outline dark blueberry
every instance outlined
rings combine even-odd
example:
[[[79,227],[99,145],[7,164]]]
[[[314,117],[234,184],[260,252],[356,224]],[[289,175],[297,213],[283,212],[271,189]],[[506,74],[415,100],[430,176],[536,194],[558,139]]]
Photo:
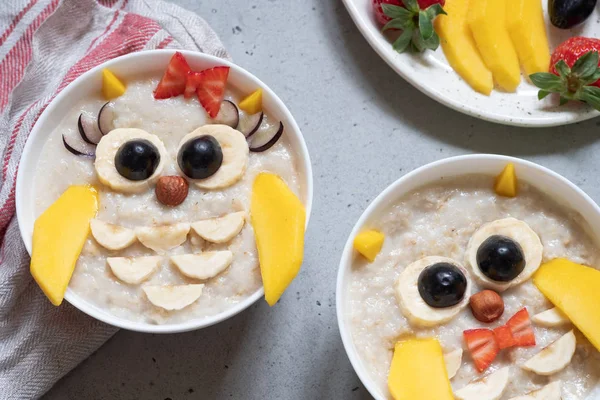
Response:
[[[464,297],[467,286],[467,280],[463,272],[456,266],[452,264],[444,262],[440,262],[427,267],[420,274],[418,280],[418,289],[421,296],[428,305],[435,308],[444,308],[453,306],[459,303]]]
[[[482,243],[477,251],[476,258],[479,268],[484,275],[493,280],[503,282],[509,282],[518,276],[525,268],[525,261],[523,251],[520,245],[516,242],[508,237],[497,235],[491,236]]]
[[[179,151],[177,159],[179,167],[186,176],[193,179],[205,179],[215,174],[221,166],[223,159],[223,155],[221,147],[218,141],[213,136],[207,135],[194,138],[183,144]]]
[[[120,175],[127,179],[134,181],[139,181],[147,179],[154,173],[160,162],[160,154],[156,146],[149,141],[144,139],[131,140],[123,144],[118,150],[115,156],[115,166]]]

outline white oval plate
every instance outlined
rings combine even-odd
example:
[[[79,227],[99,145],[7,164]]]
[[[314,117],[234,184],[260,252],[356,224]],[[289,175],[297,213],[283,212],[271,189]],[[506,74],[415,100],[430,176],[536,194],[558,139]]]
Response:
[[[448,63],[441,48],[434,52],[428,51],[422,55],[399,54],[393,50],[390,41],[382,34],[373,14],[371,0],[343,0],[352,18],[362,34],[377,53],[401,76],[415,87],[430,97],[447,106],[456,110],[484,120],[509,125],[531,127],[539,127],[565,125],[589,119],[600,115],[600,113],[585,105],[575,102],[559,107],[556,99],[550,96],[542,101],[537,101],[537,88],[523,79],[516,93],[507,93],[494,90],[489,97],[476,92],[454,72]],[[593,13],[583,25],[571,30],[561,30],[552,26],[547,17],[546,20],[551,48],[555,47],[563,41],[572,36],[600,37],[600,11],[597,6]],[[547,0],[541,0],[545,11],[547,6]]]

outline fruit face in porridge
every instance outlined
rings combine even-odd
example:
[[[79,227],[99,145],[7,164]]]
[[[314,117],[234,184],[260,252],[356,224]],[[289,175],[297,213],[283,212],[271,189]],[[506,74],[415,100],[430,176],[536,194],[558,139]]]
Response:
[[[109,313],[127,320],[158,324],[175,323],[211,316],[224,311],[264,287],[267,303],[274,305],[298,272],[301,264],[306,216],[302,199],[304,195],[304,177],[298,173],[296,156],[289,145],[282,122],[276,121],[262,107],[262,89],[243,94],[227,85],[229,67],[221,66],[194,72],[181,53],[175,53],[161,79],[151,76],[124,83],[109,70],[104,70],[102,97],[93,93],[68,115],[49,137],[38,165],[35,179],[38,218],[34,228],[31,273],[55,306],[62,302],[67,286],[78,296]],[[277,225],[285,219],[285,229]]]
[[[482,175],[471,175],[443,180],[408,193],[391,206],[354,239],[355,256],[344,298],[348,303],[346,319],[360,360],[383,397],[398,400],[430,399],[493,400],[584,400],[600,383],[600,299],[596,293],[600,280],[600,254],[580,215],[559,205],[529,184],[517,181],[514,166],[510,165],[495,179]]]

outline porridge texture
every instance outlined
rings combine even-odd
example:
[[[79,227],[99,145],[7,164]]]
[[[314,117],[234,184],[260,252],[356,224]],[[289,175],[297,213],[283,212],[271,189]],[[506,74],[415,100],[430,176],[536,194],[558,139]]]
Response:
[[[191,230],[184,244],[166,253],[157,271],[142,285],[127,285],[116,278],[107,266],[106,257],[125,257],[156,256],[155,252],[137,243],[123,250],[111,251],[100,246],[90,235],[79,258],[69,287],[78,296],[113,315],[129,320],[160,324],[181,322],[213,315],[223,311],[257,291],[262,285],[255,241],[248,214],[252,184],[258,173],[266,171],[278,174],[302,200],[302,182],[296,167],[296,160],[284,135],[275,146],[263,153],[250,153],[247,169],[242,179],[234,185],[221,190],[203,190],[190,183],[188,197],[177,207],[167,207],[158,202],[153,187],[141,193],[129,194],[115,192],[98,181],[92,160],[71,155],[62,145],[61,134],[77,129],[77,119],[81,111],[97,112],[104,102],[99,97],[82,100],[80,107],[73,110],[50,136],[46,144],[36,172],[36,211],[38,216],[71,185],[90,184],[98,187],[101,205],[96,219],[130,228],[166,225],[183,222],[189,223],[240,211],[246,212],[246,222],[240,234],[227,243],[219,244],[207,243]],[[165,145],[169,157],[161,175],[182,175],[177,166],[177,150],[181,139],[196,128],[212,122],[196,98],[187,100],[180,96],[163,100],[155,100],[151,94],[159,81],[148,78],[129,83],[125,94],[113,101],[115,111],[114,128],[140,128],[159,137]],[[147,300],[142,288],[146,285],[168,285],[200,282],[184,277],[169,260],[168,256],[212,250],[230,250],[233,254],[233,263],[224,272],[206,282],[202,295],[195,303],[181,310],[168,312],[154,306]],[[225,98],[236,102],[239,98],[236,92],[227,91]],[[264,124],[270,123],[268,115]]]
[[[522,370],[519,366],[543,348],[569,331],[573,327],[545,328],[534,325],[537,344],[534,348],[512,348],[501,352],[490,368],[481,375],[476,370],[463,342],[462,331],[469,329],[491,327],[474,319],[469,306],[450,322],[433,328],[413,328],[399,309],[393,286],[404,267],[425,256],[440,256],[449,257],[465,265],[465,251],[472,234],[485,223],[508,217],[512,217],[525,221],[539,236],[544,247],[543,262],[561,256],[582,264],[600,266],[598,249],[585,230],[585,224],[576,213],[569,212],[529,185],[522,183],[517,198],[498,197],[492,189],[490,176],[474,175],[444,180],[437,184],[421,188],[403,197],[368,227],[379,230],[386,235],[384,246],[374,262],[370,264],[362,257],[356,255],[346,295],[346,317],[349,323],[354,343],[362,363],[384,396],[391,398],[387,386],[387,379],[395,343],[400,339],[412,336],[438,338],[445,354],[460,348],[465,349],[461,366],[451,383],[454,390],[460,389],[473,380],[504,367],[510,367],[509,383],[501,399],[505,400],[538,389],[552,381],[562,380],[563,400],[584,399],[600,381],[600,354],[576,328],[577,348],[571,363],[563,370],[549,377],[544,377]],[[503,324],[524,305],[532,315],[553,307],[529,280],[502,293],[505,304],[504,314],[492,327]],[[473,294],[483,289],[470,277]]]

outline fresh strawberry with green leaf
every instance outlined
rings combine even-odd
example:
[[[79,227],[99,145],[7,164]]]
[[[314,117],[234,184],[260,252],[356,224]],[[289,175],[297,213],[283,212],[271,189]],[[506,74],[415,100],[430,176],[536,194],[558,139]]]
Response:
[[[392,4],[381,3],[382,12],[391,19],[383,26],[382,31],[386,31],[392,29],[397,29],[403,31],[393,43],[393,47],[397,52],[402,53],[406,51],[418,52],[422,52],[428,49],[435,50],[439,46],[440,40],[434,29],[433,22],[436,17],[441,14],[446,14],[441,4],[437,2],[424,9],[421,9],[417,0],[402,0],[404,7]],[[429,4],[432,0],[428,0],[425,4]]]
[[[600,39],[580,37],[573,37],[560,44],[553,53],[551,58],[550,73],[538,73],[530,75],[531,81],[541,89],[538,93],[538,98],[542,99],[552,93],[559,93],[561,106],[570,100],[576,100],[585,102],[595,109],[600,111],[600,72],[599,63]]]
[[[220,66],[197,72],[193,72],[188,75],[185,90],[185,96],[190,97],[195,91],[200,102],[211,118],[215,118],[219,111],[224,97],[226,85],[230,68],[224,66]]]
[[[154,99],[164,99],[177,96],[184,93],[186,85],[187,77],[191,70],[187,62],[182,53],[176,52],[171,59],[163,76],[154,92]]]
[[[388,4],[403,7],[403,3],[399,0],[372,0],[372,4],[374,11],[375,17],[378,23],[383,26],[389,22],[392,19],[386,15],[383,10],[382,4]],[[435,4],[439,4],[443,7],[445,4],[445,0],[417,0],[420,9],[424,10],[431,6]]]

